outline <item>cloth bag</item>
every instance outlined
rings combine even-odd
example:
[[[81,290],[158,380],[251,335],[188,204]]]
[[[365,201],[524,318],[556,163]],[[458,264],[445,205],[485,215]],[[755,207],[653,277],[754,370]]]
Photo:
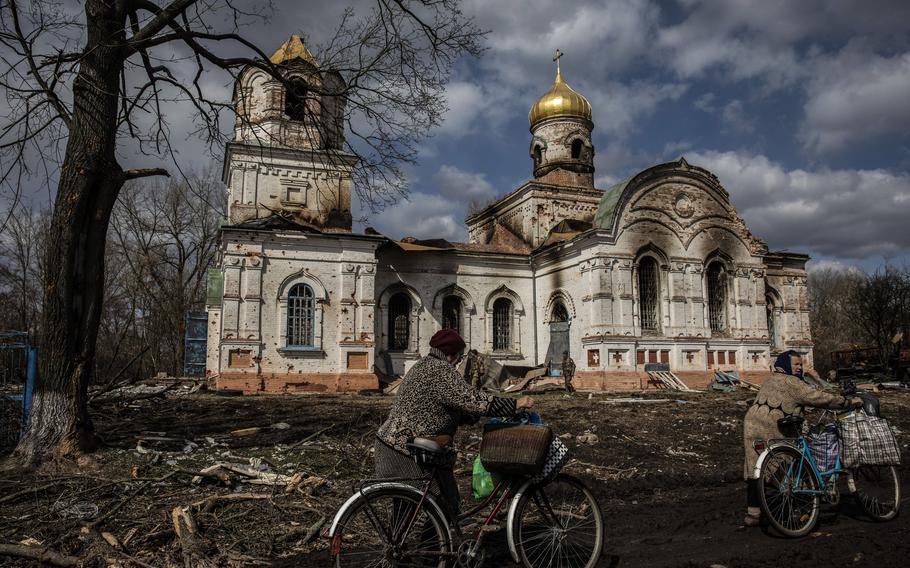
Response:
[[[870,416],[858,410],[840,419],[838,427],[840,436],[841,458],[843,467],[851,468],[863,465],[900,465],[901,456],[899,446],[887,420],[879,417]]]
[[[836,425],[830,424],[822,431],[809,437],[808,442],[809,451],[816,465],[821,472],[826,472],[834,469],[837,464],[837,459],[839,455],[839,442]]]

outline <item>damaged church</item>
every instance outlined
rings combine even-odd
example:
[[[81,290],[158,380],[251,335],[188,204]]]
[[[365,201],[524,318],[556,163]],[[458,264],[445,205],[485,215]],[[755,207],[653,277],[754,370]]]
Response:
[[[458,329],[468,346],[507,366],[559,365],[564,350],[576,361],[575,386],[584,389],[637,389],[646,386],[645,364],[665,363],[692,388],[707,385],[714,369],[737,370],[744,378],[765,375],[776,351],[795,349],[812,360],[804,254],[769,251],[764,241],[751,233],[732,205],[729,194],[712,173],[681,158],[648,168],[606,189],[594,187],[593,109],[587,99],[569,87],[557,67],[555,81],[529,109],[531,179],[465,219],[468,242],[413,238],[393,239],[372,231],[353,233],[351,202],[353,157],[343,153],[343,97],[317,96],[312,86],[344,81],[338,74],[324,73],[299,38],[293,36],[271,58],[288,73],[283,83],[254,67],[243,70],[235,86],[236,127],[224,159],[223,178],[229,193],[228,218],[221,231],[220,266],[209,273],[207,371],[219,387],[251,392],[352,391],[377,387],[380,377],[401,375],[426,352],[429,338],[440,328]]]

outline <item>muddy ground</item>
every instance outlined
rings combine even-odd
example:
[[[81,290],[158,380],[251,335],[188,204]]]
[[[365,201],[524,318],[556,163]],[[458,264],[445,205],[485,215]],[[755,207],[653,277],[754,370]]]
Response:
[[[176,389],[163,398],[123,399],[95,404],[96,426],[107,444],[82,471],[6,476],[0,480],[0,546],[21,544],[48,549],[89,566],[182,566],[187,544],[174,534],[174,508],[185,507],[199,526],[192,542],[212,566],[329,566],[327,540],[309,535],[351,494],[356,481],[370,474],[372,438],[393,399],[384,396],[320,395],[225,397],[212,394],[187,394]],[[902,466],[904,514],[888,524],[869,523],[848,500],[837,506],[825,506],[817,531],[805,539],[787,540],[740,526],[744,510],[741,427],[751,393],[647,393],[645,397],[668,399],[658,404],[612,403],[607,400],[635,396],[628,393],[580,393],[571,398],[556,392],[536,397],[538,410],[571,447],[573,460],[566,469],[587,481],[598,496],[606,518],[606,545],[602,566],[723,566],[732,567],[843,565],[855,566],[907,566],[910,553],[910,468]],[[230,486],[212,477],[194,483],[191,474],[219,462],[230,462],[289,477],[297,473],[295,488],[250,484],[247,477],[235,473],[225,477]],[[882,392],[883,412],[897,429],[906,465],[910,460],[910,392]],[[469,500],[470,464],[479,441],[479,427],[465,427],[456,442],[463,450],[458,466],[464,499]],[[486,566],[511,566],[503,537],[491,539]],[[28,566],[36,563],[0,554],[0,566]],[[597,441],[577,442],[576,435],[592,432]],[[240,494],[220,501],[212,497]]]

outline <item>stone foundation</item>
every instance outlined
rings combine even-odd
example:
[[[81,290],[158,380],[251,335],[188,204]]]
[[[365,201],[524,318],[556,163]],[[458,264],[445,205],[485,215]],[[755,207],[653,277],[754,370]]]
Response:
[[[372,373],[346,373],[264,374],[237,373],[233,374],[222,374],[216,378],[216,390],[231,389],[241,390],[246,394],[263,393],[328,392],[356,392],[367,389],[379,389],[378,377]]]

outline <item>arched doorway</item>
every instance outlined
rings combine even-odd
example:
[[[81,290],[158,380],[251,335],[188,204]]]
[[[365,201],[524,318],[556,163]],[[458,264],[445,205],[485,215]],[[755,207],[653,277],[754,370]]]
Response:
[[[554,303],[550,316],[550,341],[547,352],[546,363],[549,365],[552,375],[554,371],[561,371],[562,367],[562,362],[564,353],[570,353],[570,315],[565,305],[561,300]]]

